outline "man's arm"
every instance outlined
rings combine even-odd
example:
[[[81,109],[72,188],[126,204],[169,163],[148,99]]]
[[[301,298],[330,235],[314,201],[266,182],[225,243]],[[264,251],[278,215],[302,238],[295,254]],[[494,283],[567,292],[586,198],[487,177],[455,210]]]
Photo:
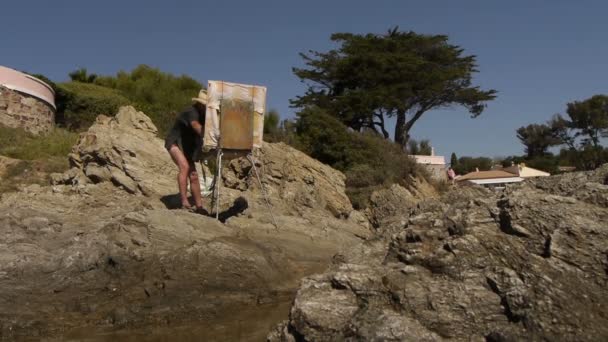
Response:
[[[199,123],[201,122],[195,121],[191,121],[191,126],[196,133],[200,136],[202,137],[203,135],[203,126]]]

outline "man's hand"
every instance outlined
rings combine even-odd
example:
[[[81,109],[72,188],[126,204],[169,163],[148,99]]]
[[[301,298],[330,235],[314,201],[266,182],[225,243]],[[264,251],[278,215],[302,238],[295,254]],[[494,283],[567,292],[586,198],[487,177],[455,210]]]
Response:
[[[198,135],[202,137],[203,135],[203,128],[199,121],[192,121],[191,124],[191,126]]]

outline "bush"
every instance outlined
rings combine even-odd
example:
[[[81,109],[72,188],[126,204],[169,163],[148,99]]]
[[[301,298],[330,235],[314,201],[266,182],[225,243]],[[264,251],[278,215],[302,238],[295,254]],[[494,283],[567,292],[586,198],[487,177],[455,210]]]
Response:
[[[145,65],[141,65],[129,72],[121,71],[115,76],[99,76],[94,80],[95,84],[114,90],[130,100],[131,104],[137,109],[146,113],[152,120],[159,130],[159,135],[164,136],[172,127],[176,114],[183,110],[192,104],[191,98],[196,97],[203,87],[199,82],[186,75],[176,76]]]
[[[63,172],[69,167],[67,155],[78,139],[78,134],[64,129],[57,128],[45,135],[36,136],[21,129],[11,128],[0,126],[0,155],[18,159],[19,161],[9,166],[0,179],[0,192],[15,191],[29,184],[49,184],[49,174],[56,172]]]
[[[34,75],[51,85],[56,94],[56,123],[60,126],[76,131],[86,130],[94,121],[98,115],[103,114],[111,116],[115,114],[121,106],[130,105],[147,114],[159,130],[159,135],[164,136],[172,126],[176,115],[191,105],[191,98],[195,97],[203,87],[199,82],[186,75],[176,76],[145,65],[141,65],[129,72],[121,71],[115,76],[99,76],[95,74],[89,74],[85,67],[69,74],[73,81],[60,84],[56,84],[42,75]]]
[[[559,164],[559,159],[552,155],[546,155],[544,156],[540,156],[529,159],[525,161],[526,166],[547,172],[551,174],[556,174],[560,172],[558,168]]]
[[[21,129],[11,128],[0,126],[0,155],[2,155],[17,159],[26,160],[33,160],[54,157],[61,157],[65,158],[78,139],[78,134],[64,129],[57,128],[46,134],[38,136],[29,133]]]
[[[592,170],[608,162],[608,149],[601,146],[597,146],[587,145],[578,150],[566,149],[561,149],[559,156],[559,161],[560,165],[575,166],[579,170]]]
[[[493,164],[492,159],[485,157],[470,157],[464,156],[459,158],[456,166],[452,166],[457,175],[464,175],[477,169],[481,171],[485,171],[490,170]]]
[[[280,124],[280,116],[276,110],[272,109],[265,115],[264,122],[263,132],[264,136],[264,140],[270,142],[275,142],[279,141],[281,129]]]
[[[360,209],[367,207],[369,203],[369,197],[373,191],[394,184],[409,185],[412,176],[418,174],[415,162],[410,159],[400,146],[373,133],[360,133],[351,131],[337,119],[316,108],[307,108],[298,114],[299,118],[296,124],[297,140],[296,147],[307,153],[312,157],[345,173],[347,192],[355,208]]]
[[[71,82],[59,84],[58,88],[61,90],[62,98],[58,98],[58,124],[71,130],[79,131],[86,130],[94,121],[98,115],[103,114],[110,116],[115,115],[120,107],[131,103],[132,102],[116,90],[89,83]]]

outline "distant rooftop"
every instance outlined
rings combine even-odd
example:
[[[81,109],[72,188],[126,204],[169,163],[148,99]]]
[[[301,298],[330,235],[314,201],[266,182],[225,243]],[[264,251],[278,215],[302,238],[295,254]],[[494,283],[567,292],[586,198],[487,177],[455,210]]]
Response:
[[[500,170],[491,170],[489,171],[477,171],[471,172],[456,179],[458,181],[472,180],[487,179],[508,178],[519,177],[512,173]]]
[[[501,169],[485,171],[476,171],[468,173],[467,174],[456,178],[457,182],[468,181],[477,184],[492,184],[505,183],[522,182],[525,178],[551,176],[546,172],[527,167],[523,162],[521,164]]]

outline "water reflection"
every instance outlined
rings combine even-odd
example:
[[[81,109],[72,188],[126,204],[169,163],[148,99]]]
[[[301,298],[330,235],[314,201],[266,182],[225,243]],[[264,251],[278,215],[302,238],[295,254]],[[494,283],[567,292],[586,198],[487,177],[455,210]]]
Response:
[[[291,302],[284,302],[279,304],[260,305],[253,307],[242,307],[219,319],[174,327],[153,327],[115,331],[98,332],[84,331],[76,331],[55,341],[118,342],[133,342],[137,341],[156,342],[182,341],[186,342],[201,341],[265,341],[268,333],[274,325],[287,318]]]

